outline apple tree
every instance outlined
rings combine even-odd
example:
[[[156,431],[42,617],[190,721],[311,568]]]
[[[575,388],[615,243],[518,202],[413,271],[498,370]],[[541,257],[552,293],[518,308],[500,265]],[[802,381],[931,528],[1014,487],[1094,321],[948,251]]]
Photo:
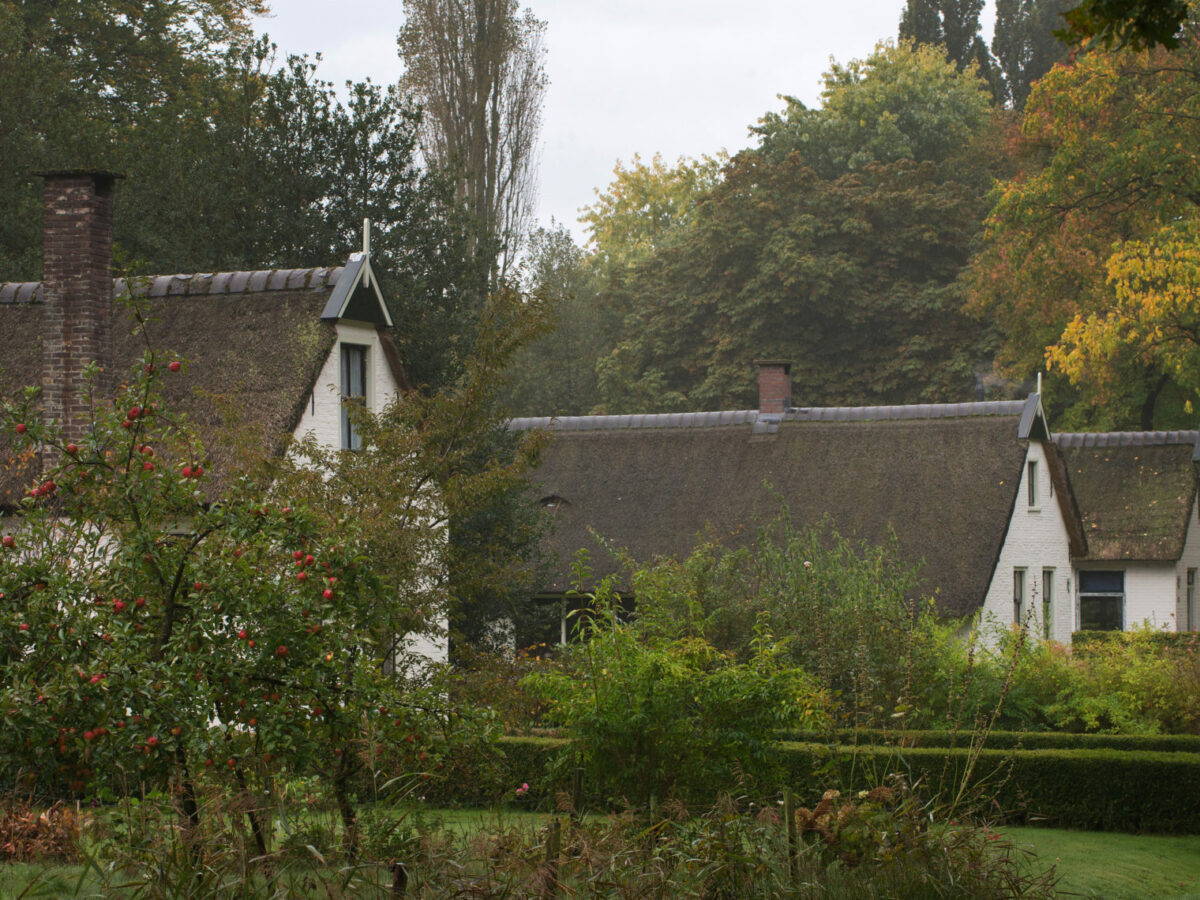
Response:
[[[288,503],[277,479],[277,461],[239,457],[227,464],[161,402],[161,380],[189,378],[186,364],[150,350],[114,400],[91,396],[92,420],[84,438],[69,439],[57,424],[39,420],[34,389],[0,418],[16,451],[10,464],[36,472],[14,514],[0,524],[0,655],[6,672],[0,702],[7,725],[0,737],[0,777],[47,793],[100,797],[148,786],[168,787],[177,794],[186,834],[201,825],[197,790],[207,785],[249,798],[270,774],[309,773],[323,777],[341,812],[347,850],[356,848],[351,783],[364,759],[363,736],[403,742],[414,731],[409,710],[427,710],[435,693],[419,694],[396,673],[385,673],[376,622],[398,602],[372,570],[357,522],[343,510]],[[249,803],[251,829],[261,852],[267,852],[265,829]]]

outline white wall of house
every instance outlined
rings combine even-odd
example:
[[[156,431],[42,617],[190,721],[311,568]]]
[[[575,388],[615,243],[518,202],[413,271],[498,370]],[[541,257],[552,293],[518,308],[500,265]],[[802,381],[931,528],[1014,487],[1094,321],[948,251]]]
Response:
[[[337,342],[327,358],[317,379],[300,421],[294,433],[299,438],[312,433],[322,445],[341,447],[341,379],[340,364],[342,343],[368,347],[367,408],[374,411],[380,410],[399,389],[386,360],[378,334],[372,325],[341,321],[336,324]]]
[[[1175,570],[1176,578],[1176,615],[1174,621],[1174,630],[1200,630],[1200,501],[1193,504],[1183,551]],[[1187,575],[1190,568],[1194,573],[1194,595],[1189,623]]]
[[[983,626],[1010,627],[1015,622],[1014,586],[1019,577],[1024,581],[1022,619],[1029,621],[1031,635],[1042,636],[1046,633],[1043,609],[1047,580],[1050,586],[1049,636],[1054,640],[1069,642],[1074,623],[1073,580],[1069,535],[1049,475],[1045,451],[1040,442],[1030,441],[1006,537],[983,605]],[[1035,491],[1031,497],[1029,488],[1030,463],[1033,463]]]
[[[399,387],[388,364],[376,329],[373,325],[342,320],[336,323],[337,340],[322,368],[299,424],[294,433],[297,439],[312,434],[322,445],[342,447],[342,421],[341,348],[343,344],[367,347],[366,405],[368,409],[377,412],[398,393]],[[445,662],[448,658],[448,618],[444,613],[434,625],[431,634],[409,635],[406,640],[409,651],[437,662]]]
[[[1124,605],[1123,622],[1125,631],[1148,625],[1156,629],[1174,630],[1176,609],[1176,564],[1172,562],[1130,562],[1116,560],[1112,561],[1089,561],[1078,566],[1076,576],[1078,581],[1078,572],[1091,570],[1124,571]],[[1078,589],[1076,595],[1076,613],[1078,617]],[[1075,628],[1079,628],[1077,616]]]

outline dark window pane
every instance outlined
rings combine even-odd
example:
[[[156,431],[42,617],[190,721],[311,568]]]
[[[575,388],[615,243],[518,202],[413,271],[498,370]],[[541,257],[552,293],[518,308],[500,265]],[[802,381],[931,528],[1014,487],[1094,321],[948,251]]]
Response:
[[[1124,593],[1123,576],[1123,571],[1080,571],[1079,576],[1079,588],[1081,593]]]
[[[1082,630],[1121,630],[1123,626],[1123,597],[1103,596],[1080,596],[1080,626]]]

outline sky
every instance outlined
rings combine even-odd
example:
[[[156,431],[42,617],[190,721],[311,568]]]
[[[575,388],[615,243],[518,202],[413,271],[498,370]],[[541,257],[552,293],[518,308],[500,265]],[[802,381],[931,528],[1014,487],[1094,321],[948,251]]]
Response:
[[[548,226],[552,218],[570,228],[581,243],[587,238],[577,216],[612,179],[614,165],[638,154],[645,160],[660,152],[667,161],[751,146],[748,130],[765,112],[783,108],[778,94],[792,95],[811,105],[818,104],[822,75],[832,58],[842,63],[868,56],[880,39],[894,38],[904,0],[791,0],[522,0],[522,5],[547,22],[547,71],[549,78],[543,117],[537,223]],[[395,37],[403,21],[401,0],[273,0],[271,16],[257,21],[284,53],[323,54],[319,75],[335,84],[369,77],[377,83],[393,83],[404,70],[396,52]],[[992,26],[990,4],[981,24],[988,40]]]

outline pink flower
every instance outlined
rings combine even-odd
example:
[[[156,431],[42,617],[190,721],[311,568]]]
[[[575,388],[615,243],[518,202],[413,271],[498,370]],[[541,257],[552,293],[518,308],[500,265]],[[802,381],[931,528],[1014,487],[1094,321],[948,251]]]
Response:
[[[515,792],[518,797],[523,795],[529,791],[529,783],[523,783]]]

